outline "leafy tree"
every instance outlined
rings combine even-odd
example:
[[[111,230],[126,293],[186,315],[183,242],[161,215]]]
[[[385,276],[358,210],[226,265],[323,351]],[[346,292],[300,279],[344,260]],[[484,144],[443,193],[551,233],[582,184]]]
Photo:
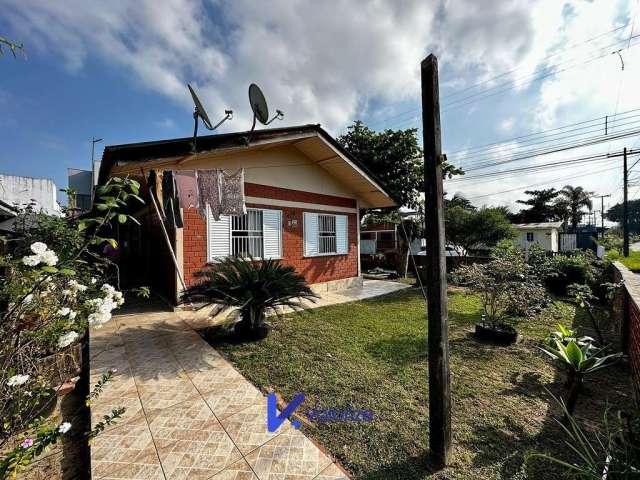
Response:
[[[522,209],[519,213],[514,216],[514,221],[521,223],[531,223],[551,221],[557,219],[557,211],[553,201],[557,198],[560,193],[553,188],[539,190],[527,190],[523,192],[531,197],[525,200],[516,200],[517,203],[529,206],[527,209]]]
[[[482,208],[474,210],[458,206],[445,209],[445,233],[447,242],[452,244],[459,254],[466,255],[471,249],[490,248],[498,244],[501,240],[513,238],[516,232],[501,208]]]
[[[628,220],[630,233],[635,234],[640,234],[640,199],[628,201]],[[622,225],[623,217],[623,203],[618,203],[606,211],[606,218],[612,221],[618,222]]]
[[[593,207],[591,197],[594,193],[584,190],[582,186],[574,187],[570,185],[566,185],[558,192],[559,197],[556,203],[556,209],[558,216],[563,219],[568,219],[571,223],[572,227],[575,229],[579,223],[583,212],[582,208],[587,207],[591,211]]]
[[[445,198],[444,202],[445,208],[461,207],[466,210],[476,210],[477,208],[472,205],[471,201],[459,194],[457,192],[450,200]]]
[[[399,205],[414,209],[419,207],[420,192],[424,190],[423,179],[423,153],[418,143],[417,129],[395,130],[388,129],[381,132],[377,132],[369,128],[360,121],[355,121],[353,125],[349,126],[347,133],[336,139],[347,151],[362,162],[383,184]],[[445,162],[443,166],[443,174],[449,177],[464,173],[461,169],[456,168]]]

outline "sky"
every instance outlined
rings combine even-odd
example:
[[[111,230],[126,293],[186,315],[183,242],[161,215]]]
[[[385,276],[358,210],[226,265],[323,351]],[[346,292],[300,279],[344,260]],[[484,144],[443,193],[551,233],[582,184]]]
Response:
[[[276,126],[319,123],[336,137],[358,118],[374,129],[418,128],[420,136],[420,61],[431,52],[439,58],[443,148],[450,161],[468,170],[464,180],[446,181],[445,191],[467,195],[475,205],[507,205],[516,211],[525,189],[579,185],[598,194],[611,194],[604,208],[622,198],[622,160],[618,157],[538,171],[529,170],[472,178],[476,175],[620,151],[622,147],[640,149],[640,110],[640,37],[639,0],[476,0],[326,1],[292,0],[252,1],[188,0],[91,2],[84,0],[45,2],[38,0],[0,0],[0,36],[24,44],[28,56],[15,59],[6,49],[0,63],[0,173],[52,178],[61,189],[66,186],[67,167],[89,169],[92,136],[105,139],[97,145],[96,158],[106,145],[188,136],[193,130],[192,102],[185,84],[193,84],[215,123],[229,107],[235,115],[219,132],[248,130],[252,121],[246,90],[253,81],[262,87],[272,111],[279,107],[286,115]],[[582,142],[598,135],[605,143],[513,161],[536,150]],[[607,115],[607,135],[631,135],[614,141],[603,137]],[[630,198],[640,197],[640,186],[632,182]],[[543,136],[526,136],[551,129]],[[630,156],[630,166],[640,156]]]

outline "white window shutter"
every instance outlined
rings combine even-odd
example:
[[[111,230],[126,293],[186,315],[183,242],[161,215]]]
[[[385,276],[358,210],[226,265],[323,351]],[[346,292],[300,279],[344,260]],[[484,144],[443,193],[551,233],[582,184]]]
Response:
[[[318,253],[318,214],[308,212],[304,212],[304,223],[303,227],[304,233],[304,256],[316,256]]]
[[[231,217],[223,214],[218,221],[215,221],[207,204],[207,225],[208,247],[208,261],[214,261],[221,258],[229,256],[231,253]]]
[[[336,215],[336,246],[338,254],[347,254],[349,249],[348,240],[348,217],[345,215]]]
[[[263,209],[263,234],[264,258],[267,259],[271,258],[274,259],[282,258],[282,212],[279,210],[275,210]]]

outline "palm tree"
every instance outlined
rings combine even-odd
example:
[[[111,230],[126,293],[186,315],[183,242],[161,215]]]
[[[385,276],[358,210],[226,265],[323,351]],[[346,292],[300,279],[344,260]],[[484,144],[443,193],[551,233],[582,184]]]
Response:
[[[239,308],[241,320],[235,326],[236,334],[252,338],[263,338],[269,332],[265,322],[267,312],[276,313],[281,309],[287,307],[295,311],[303,310],[306,305],[301,301],[305,298],[314,302],[318,297],[306,283],[304,277],[295,272],[294,267],[283,265],[278,260],[267,260],[257,261],[252,258],[229,257],[216,264],[213,268],[198,272],[201,282],[183,291],[183,301],[203,301],[209,304],[217,304],[220,308],[219,313],[230,308]]]
[[[574,230],[576,229],[583,212],[581,208],[586,207],[591,211],[593,207],[591,199],[593,192],[586,191],[581,186],[575,187],[566,184],[559,192],[560,197],[556,203],[556,207],[564,213],[559,213],[559,217],[568,217]]]

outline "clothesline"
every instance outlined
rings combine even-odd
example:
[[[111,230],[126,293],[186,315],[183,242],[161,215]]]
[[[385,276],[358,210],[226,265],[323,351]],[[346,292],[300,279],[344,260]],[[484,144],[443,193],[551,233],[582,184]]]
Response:
[[[221,215],[241,215],[246,213],[246,208],[244,192],[244,167],[231,173],[221,169],[183,170],[173,170],[151,169],[148,176],[147,182],[157,203],[161,220],[174,228],[182,228],[183,224],[182,213],[182,208],[196,208],[202,217],[206,218],[207,207],[215,220],[219,220]]]

